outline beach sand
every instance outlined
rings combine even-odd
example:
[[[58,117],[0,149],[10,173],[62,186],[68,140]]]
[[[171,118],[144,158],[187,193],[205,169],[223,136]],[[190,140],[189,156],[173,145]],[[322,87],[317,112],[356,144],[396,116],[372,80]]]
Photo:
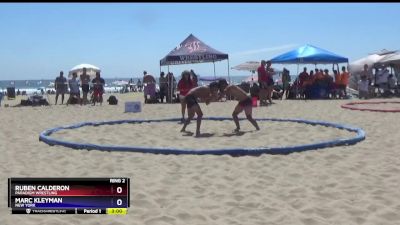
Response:
[[[239,157],[206,155],[159,155],[142,153],[77,150],[59,146],[51,146],[38,141],[39,133],[48,128],[88,121],[131,119],[180,118],[180,104],[144,104],[141,113],[124,113],[124,101],[143,101],[142,93],[117,95],[120,103],[116,106],[67,106],[31,107],[5,108],[4,104],[15,105],[20,99],[12,101],[3,100],[0,110],[1,131],[0,136],[0,224],[52,224],[56,225],[77,224],[118,224],[157,225],[180,224],[250,225],[265,224],[350,225],[355,224],[385,225],[400,224],[400,114],[356,111],[343,109],[339,106],[353,100],[276,100],[272,107],[255,107],[252,115],[256,118],[299,118],[347,124],[362,128],[366,133],[366,139],[354,145],[328,148],[284,155],[268,155]],[[232,135],[234,121],[204,121],[201,130],[210,137],[197,138],[180,133],[181,124],[170,122],[143,124],[126,124],[98,127],[87,127],[75,130],[61,132],[53,135],[66,140],[83,141],[100,144],[109,144],[172,147],[187,149],[234,147],[282,146],[307,143],[351,136],[356,134],[337,129],[293,123],[259,122],[261,130],[256,133],[248,121],[240,121],[243,131],[242,135]],[[127,215],[120,216],[104,215],[12,215],[7,206],[7,181],[8,177],[131,177],[131,200]],[[236,101],[201,104],[204,116],[215,116],[230,117]],[[186,129],[195,132],[195,121]],[[54,94],[49,99],[54,103]]]

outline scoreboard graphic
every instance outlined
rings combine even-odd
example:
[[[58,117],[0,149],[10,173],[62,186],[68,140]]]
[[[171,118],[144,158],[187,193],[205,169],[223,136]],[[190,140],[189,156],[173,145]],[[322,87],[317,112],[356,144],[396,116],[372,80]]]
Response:
[[[8,207],[11,208],[12,214],[126,214],[128,206],[130,208],[130,178],[115,178],[8,178]]]

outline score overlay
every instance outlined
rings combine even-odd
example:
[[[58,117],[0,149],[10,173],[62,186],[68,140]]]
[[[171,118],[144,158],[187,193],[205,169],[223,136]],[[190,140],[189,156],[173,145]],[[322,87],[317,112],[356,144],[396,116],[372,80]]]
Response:
[[[8,207],[11,208],[12,214],[126,214],[127,210],[130,206],[130,178],[120,177],[114,178],[8,178]]]

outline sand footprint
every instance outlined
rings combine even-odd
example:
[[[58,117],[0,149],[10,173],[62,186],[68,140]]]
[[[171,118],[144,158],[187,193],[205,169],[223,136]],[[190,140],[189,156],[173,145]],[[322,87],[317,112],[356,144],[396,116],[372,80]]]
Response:
[[[203,216],[201,215],[192,215],[188,213],[184,212],[185,213],[179,213],[177,216],[177,218],[188,223],[189,224],[197,224],[199,222],[204,222],[208,220]]]
[[[377,216],[383,219],[390,222],[392,224],[400,224],[398,223],[392,223],[396,221],[399,222],[400,220],[400,214],[395,212],[386,212],[382,214],[380,214]]]
[[[325,208],[318,208],[316,209],[315,210],[315,214],[325,219],[329,219],[333,217],[335,214],[334,210]]]
[[[166,225],[175,224],[176,219],[171,217],[165,216],[158,216],[160,217],[153,218],[145,221],[145,225]]]

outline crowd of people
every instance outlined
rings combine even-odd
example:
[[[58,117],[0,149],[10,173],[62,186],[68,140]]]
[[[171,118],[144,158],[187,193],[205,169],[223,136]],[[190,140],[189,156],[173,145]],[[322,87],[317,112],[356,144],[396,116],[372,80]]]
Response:
[[[376,97],[383,97],[400,96],[400,85],[393,74],[391,74],[387,68],[380,66],[375,67],[375,73],[374,75],[366,63],[362,72],[361,72],[359,81],[357,83],[357,87],[360,93],[359,96],[366,99]]]
[[[254,83],[252,87],[246,88],[239,86],[245,93],[250,93],[251,98],[255,96],[259,99],[261,105],[273,104],[272,99],[284,99],[324,99],[328,98],[335,99],[344,99],[349,97],[347,91],[351,74],[347,70],[346,66],[338,67],[332,67],[332,73],[327,69],[316,69],[308,71],[308,67],[304,67],[302,71],[292,83],[289,70],[284,68],[281,74],[281,85],[277,85],[274,81],[273,76],[276,72],[272,67],[271,61],[261,60],[260,66],[257,69],[258,79],[258,83]],[[61,104],[64,104],[64,94],[69,93],[67,104],[78,104],[85,105],[89,103],[94,105],[98,102],[102,105],[105,82],[101,77],[100,72],[96,72],[96,77],[92,80],[87,73],[86,68],[83,68],[82,73],[79,78],[76,72],[72,73],[72,78],[68,80],[64,77],[63,71],[61,71],[59,76],[55,79],[55,104],[58,104],[59,96],[61,94]],[[180,102],[181,108],[182,122],[185,121],[185,114],[187,105],[184,99],[192,89],[198,87],[198,77],[193,70],[186,70],[181,73],[181,77],[177,83],[172,72],[165,73],[161,72],[158,80],[159,90],[154,92],[156,102],[166,102],[170,103],[175,102]],[[374,75],[366,63],[357,82],[357,89],[359,98],[369,98],[378,96],[383,97],[387,97],[400,94],[398,85],[395,76],[389,73],[388,68],[376,66]],[[154,88],[156,82],[155,77],[149,80],[145,78],[151,76],[144,70],[142,80],[138,79],[137,84],[133,86],[133,80],[131,79],[128,84],[131,88],[131,91],[141,91],[145,92],[145,99],[148,94],[145,90],[149,83],[154,83]],[[90,100],[87,99],[90,92]]]
[[[350,73],[347,71],[345,66],[342,66],[341,73],[338,68],[336,69],[332,68],[333,74],[330,74],[329,69],[320,69],[316,68],[308,73],[307,67],[304,67],[302,71],[294,82],[289,89],[289,94],[287,95],[292,98],[315,99],[327,99],[325,98],[342,99],[347,98],[347,88],[349,81]]]
[[[81,104],[85,105],[89,103],[88,94],[92,93],[90,101],[94,106],[97,102],[98,103],[102,104],[104,91],[105,80],[101,77],[100,72],[96,72],[96,77],[92,81],[88,74],[86,68],[83,68],[82,73],[78,81],[77,77],[77,73],[75,72],[72,73],[72,78],[68,82],[64,75],[63,71],[60,71],[60,75],[56,78],[54,83],[56,92],[55,101],[56,106],[58,102],[59,95],[61,95],[61,104],[64,104],[64,95],[69,91],[69,98],[65,104]],[[82,90],[82,99],[80,95],[80,90],[80,86]]]
[[[333,65],[331,72],[327,69],[316,69],[308,71],[307,67],[304,67],[302,71],[292,83],[290,73],[285,67],[281,74],[281,85],[277,85],[273,80],[274,69],[271,66],[271,62],[263,60],[257,70],[258,74],[258,84],[253,84],[252,90],[256,90],[256,95],[260,100],[260,105],[272,104],[272,98],[301,99],[346,99],[350,97],[347,91],[351,75],[343,65],[339,71],[339,67],[336,63],[336,69]],[[388,97],[400,95],[399,86],[394,75],[389,73],[389,69],[381,66],[376,66],[374,75],[368,68],[368,65],[366,64],[363,71],[359,77],[356,89],[359,93],[359,98]]]

